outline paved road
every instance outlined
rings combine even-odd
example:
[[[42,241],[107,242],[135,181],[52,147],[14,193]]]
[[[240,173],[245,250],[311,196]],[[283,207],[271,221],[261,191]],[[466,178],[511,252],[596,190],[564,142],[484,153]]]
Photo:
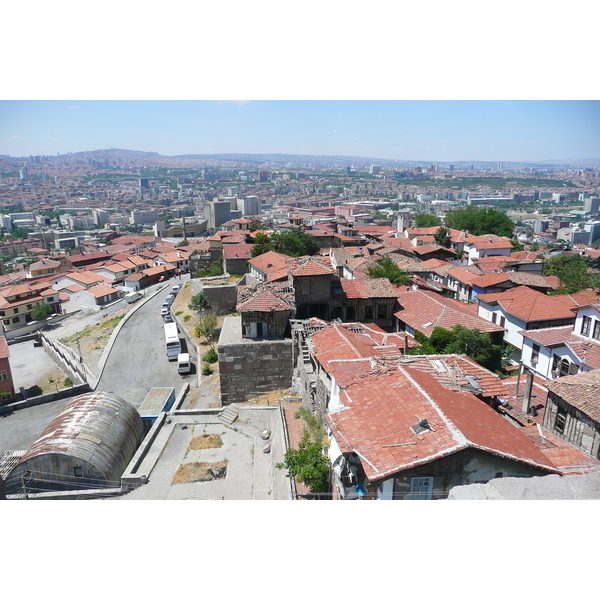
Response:
[[[152,387],[175,387],[177,395],[189,377],[185,378],[178,374],[176,361],[168,361],[166,354],[163,325],[163,320],[160,314],[161,306],[171,289],[171,285],[143,304],[126,322],[117,337],[107,361],[97,390],[113,394],[138,407]]]

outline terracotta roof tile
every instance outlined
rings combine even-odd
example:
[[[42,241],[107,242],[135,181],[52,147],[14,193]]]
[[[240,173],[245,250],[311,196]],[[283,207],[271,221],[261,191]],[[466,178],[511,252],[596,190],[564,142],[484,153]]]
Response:
[[[600,423],[600,370],[596,369],[595,370],[579,373],[575,375],[564,376],[552,381],[545,383],[548,389],[579,410],[596,421]]]

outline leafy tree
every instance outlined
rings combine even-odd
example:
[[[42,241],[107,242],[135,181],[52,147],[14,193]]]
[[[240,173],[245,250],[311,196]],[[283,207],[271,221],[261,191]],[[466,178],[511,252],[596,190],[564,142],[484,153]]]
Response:
[[[600,287],[600,275],[590,272],[591,261],[590,257],[582,255],[565,255],[555,257],[548,260],[544,266],[544,274],[558,277],[560,283],[558,289],[551,293],[560,294],[571,294],[584,289]]]
[[[215,313],[210,312],[201,315],[199,322],[196,326],[194,333],[196,337],[204,337],[209,345],[210,349],[216,352],[215,347],[215,340],[217,331],[219,324],[219,319]]]
[[[291,230],[282,232],[275,232],[269,235],[257,234],[251,253],[252,257],[258,256],[270,250],[290,256],[296,257],[317,254],[319,250],[319,245],[315,238],[300,228],[292,228]]]
[[[191,297],[188,307],[193,311],[201,315],[203,313],[211,308],[208,298],[204,292],[202,292]]]
[[[327,459],[324,453],[324,448],[322,444],[317,441],[312,441],[307,431],[305,432],[300,443],[298,449],[291,448],[285,452],[283,463],[278,463],[276,466],[281,469],[285,468],[288,472],[288,476],[293,476],[298,481],[309,487],[313,493],[323,493],[327,491],[329,487],[329,472]]]
[[[251,255],[253,258],[269,251],[275,250],[273,244],[271,237],[263,233],[257,233],[256,237],[255,237],[251,251]]]
[[[439,227],[434,236],[436,241],[439,245],[449,247],[449,237],[450,231],[445,227]]]
[[[540,247],[539,243],[535,242],[532,243],[528,245],[528,250],[532,252],[536,252],[539,251]]]
[[[459,325],[454,325],[450,331],[440,327],[434,328],[429,338],[419,331],[415,331],[415,339],[419,342],[420,346],[410,350],[410,354],[465,354],[482,366],[493,372],[500,370],[502,366],[502,346],[494,343],[492,336],[488,333],[484,333],[477,329],[469,329]]]
[[[513,248],[512,252],[519,252],[523,250],[524,249],[522,244],[516,240],[510,240],[511,245],[512,243]]]
[[[449,228],[468,232],[473,235],[479,235],[492,234],[500,236],[512,237],[514,226],[513,221],[503,213],[493,209],[470,206],[464,209],[458,209],[448,212],[445,218],[445,223]]]
[[[434,215],[423,213],[418,214],[415,220],[415,228],[426,228],[433,227],[437,225],[441,225],[442,223],[441,219]]]
[[[33,309],[31,315],[33,320],[42,320],[49,316],[49,315],[53,313],[53,310],[50,305],[46,304],[42,304],[40,305],[36,305]]]
[[[393,285],[411,285],[412,283],[410,277],[395,264],[387,254],[373,265],[370,265],[367,269],[367,273],[370,278],[387,278]]]

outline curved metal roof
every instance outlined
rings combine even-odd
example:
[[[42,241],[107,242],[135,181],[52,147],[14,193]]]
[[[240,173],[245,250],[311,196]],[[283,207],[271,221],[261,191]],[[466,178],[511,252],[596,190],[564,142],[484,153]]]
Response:
[[[74,398],[46,428],[17,464],[21,465],[32,458],[47,454],[62,455],[79,458],[91,464],[109,479],[118,479],[139,446],[143,430],[142,420],[135,408],[121,398],[100,392],[90,392]]]

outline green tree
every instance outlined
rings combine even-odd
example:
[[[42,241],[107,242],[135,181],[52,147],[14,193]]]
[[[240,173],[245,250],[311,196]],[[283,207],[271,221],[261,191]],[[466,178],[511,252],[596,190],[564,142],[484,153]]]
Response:
[[[204,292],[202,292],[191,297],[190,301],[188,305],[189,309],[199,314],[200,315],[211,308],[208,298]]]
[[[523,251],[524,248],[522,244],[516,240],[510,240],[511,245],[512,243],[513,248],[512,252],[518,252]]]
[[[590,257],[582,255],[565,255],[563,256],[557,256],[548,260],[544,265],[544,275],[549,276],[556,276],[559,280],[559,288],[551,293],[558,294],[571,294],[584,289],[600,287],[600,275],[590,271],[591,261]]]
[[[415,228],[426,228],[433,227],[437,225],[441,225],[442,223],[441,219],[434,215],[423,213],[421,213],[416,216],[415,223]]]
[[[271,250],[279,253],[294,257],[313,255],[317,254],[319,250],[319,245],[314,236],[307,233],[300,228],[292,228],[291,230],[282,232],[275,232],[267,236],[263,234],[257,234],[251,253],[252,258]]]
[[[49,315],[53,313],[53,310],[51,306],[47,304],[43,304],[37,305],[33,308],[31,315],[33,320],[42,320],[49,316]]]
[[[385,278],[395,285],[411,285],[412,283],[410,277],[395,264],[387,254],[374,264],[367,267],[367,273],[369,277],[374,279],[379,278]]]
[[[469,206],[464,209],[458,209],[448,212],[445,218],[445,224],[449,228],[468,232],[473,235],[478,235],[492,234],[500,236],[512,237],[514,228],[514,224],[512,220],[502,212],[488,208],[481,208],[473,206]]]
[[[289,476],[293,476],[298,481],[309,487],[313,493],[323,493],[328,491],[329,485],[329,472],[327,459],[324,453],[324,448],[322,444],[317,441],[312,441],[307,431],[305,432],[300,443],[298,449],[289,448],[284,455],[284,462],[276,465],[278,469],[286,469]]]
[[[449,247],[449,237],[450,231],[445,227],[439,227],[434,235],[436,242],[440,245]]]
[[[454,325],[450,331],[440,327],[434,328],[429,339],[420,331],[415,331],[415,339],[421,345],[410,350],[409,354],[465,354],[479,364],[494,373],[502,368],[502,345],[494,343],[492,336],[477,329],[469,329],[459,325]]]
[[[201,314],[199,322],[195,328],[194,333],[196,337],[204,337],[209,345],[209,348],[215,352],[215,343],[216,335],[219,325],[219,320],[216,314],[211,312]]]

